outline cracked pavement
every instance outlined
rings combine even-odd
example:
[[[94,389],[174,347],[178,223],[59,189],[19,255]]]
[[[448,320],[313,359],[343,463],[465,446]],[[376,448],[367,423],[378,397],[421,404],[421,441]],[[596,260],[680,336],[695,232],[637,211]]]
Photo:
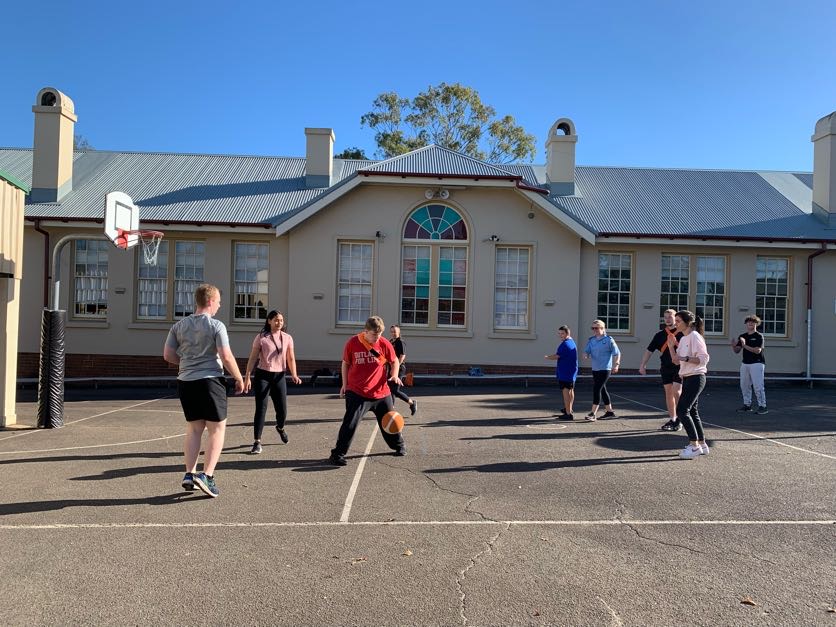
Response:
[[[701,404],[712,452],[708,459],[678,460],[685,436],[658,431],[664,420],[661,387],[647,382],[612,381],[618,419],[594,422],[556,423],[561,394],[552,386],[409,389],[421,402],[418,416],[406,418],[407,457],[393,457],[378,435],[357,484],[348,524],[338,522],[374,423],[369,417],[361,424],[344,469],[323,464],[338,430],[344,404],[329,389],[293,389],[289,398],[288,445],[282,445],[268,423],[262,456],[249,455],[253,398],[232,398],[225,448],[216,476],[222,496],[213,500],[180,491],[183,421],[173,390],[68,390],[66,428],[52,431],[0,431],[0,568],[9,583],[0,599],[0,621],[6,625],[90,624],[505,625],[833,624],[836,591],[836,524],[836,503],[836,390],[771,386],[769,415],[740,417],[729,410],[738,404],[738,386],[710,381]],[[36,406],[24,393],[17,407],[20,422],[34,424]],[[210,593],[196,598],[196,582],[206,579]],[[590,392],[581,384],[576,402],[582,408]]]

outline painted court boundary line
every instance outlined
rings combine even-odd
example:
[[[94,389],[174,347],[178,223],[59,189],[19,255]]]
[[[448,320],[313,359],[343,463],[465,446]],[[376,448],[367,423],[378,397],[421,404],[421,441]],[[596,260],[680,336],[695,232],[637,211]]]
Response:
[[[740,430],[709,422],[703,420],[703,424],[741,434],[758,439],[766,441],[795,450],[823,457],[829,459],[836,460],[836,456],[829,455],[822,453],[806,449],[768,438]],[[653,409],[663,412],[667,415],[667,410],[619,395],[611,393],[611,396],[625,400],[632,403]]]
[[[377,434],[377,424],[375,423],[372,429],[371,435],[369,439],[362,458],[359,463],[349,490],[339,522],[344,524],[348,522],[349,517],[355,495],[367,460]]]
[[[0,530],[23,530],[100,529],[127,529],[140,528],[144,529],[193,528],[253,528],[338,527],[355,526],[359,527],[438,526],[507,526],[596,527],[639,526],[825,526],[836,525],[836,520],[654,520],[605,519],[601,520],[512,520],[432,521],[359,521],[351,522],[321,521],[299,522],[211,522],[189,523],[73,523],[0,525]]]
[[[28,454],[33,453],[40,453],[59,452],[88,449],[115,447],[147,443],[176,438],[184,437],[187,433],[182,433],[169,436],[164,436],[156,438],[136,441],[91,445],[58,448],[35,450],[0,451],[0,455]]]
[[[130,409],[169,398],[173,398],[169,396],[167,396],[149,400],[124,407],[122,407],[97,414],[69,422],[65,423],[64,427],[72,425],[91,419]],[[51,429],[32,429],[4,437],[0,437],[0,441],[8,440],[9,439],[26,435],[33,433],[42,433],[48,431],[54,431]]]

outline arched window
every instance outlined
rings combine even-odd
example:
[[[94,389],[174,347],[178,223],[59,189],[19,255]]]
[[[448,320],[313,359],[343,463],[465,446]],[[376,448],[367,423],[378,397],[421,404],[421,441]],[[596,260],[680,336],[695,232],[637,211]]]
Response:
[[[467,290],[469,250],[467,225],[460,214],[449,206],[434,203],[422,206],[413,211],[405,223],[403,232],[400,323],[433,328],[465,328],[467,318]]]

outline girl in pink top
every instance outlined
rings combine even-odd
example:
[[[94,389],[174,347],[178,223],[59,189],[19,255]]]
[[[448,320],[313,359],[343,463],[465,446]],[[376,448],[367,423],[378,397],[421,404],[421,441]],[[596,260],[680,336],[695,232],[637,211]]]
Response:
[[[668,337],[668,345],[673,363],[679,366],[679,374],[682,380],[682,391],[676,407],[677,417],[685,427],[690,441],[689,445],[680,453],[680,458],[690,459],[709,454],[709,448],[706,442],[698,407],[698,399],[705,386],[707,367],[709,357],[703,336],[704,328],[703,320],[686,309],[676,313],[675,318],[677,331],[683,334],[677,347],[673,336]]]
[[[285,324],[282,312],[271,310],[268,315],[263,329],[254,339],[245,374],[245,393],[254,388],[256,404],[253,422],[254,426],[254,443],[250,454],[258,454],[262,452],[261,438],[265,422],[268,392],[271,397],[276,414],[276,428],[283,443],[288,443],[288,437],[284,429],[287,413],[287,393],[285,373],[289,371],[291,381],[296,384],[301,384],[301,380],[297,375],[293,340],[290,335],[281,330]],[[251,375],[256,362],[254,385],[251,385]]]

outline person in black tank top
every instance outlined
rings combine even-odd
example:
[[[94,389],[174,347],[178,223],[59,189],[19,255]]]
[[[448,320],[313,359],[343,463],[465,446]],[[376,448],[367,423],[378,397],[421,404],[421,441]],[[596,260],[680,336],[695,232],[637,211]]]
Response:
[[[668,337],[673,336],[677,345],[683,334],[676,330],[675,321],[676,310],[668,309],[663,314],[665,323],[660,330],[653,336],[645,351],[639,369],[640,375],[645,375],[647,364],[655,351],[660,351],[660,370],[665,396],[669,420],[660,429],[667,431],[678,431],[682,429],[682,425],[676,416],[676,407],[681,391],[681,380],[679,376],[679,366],[673,363],[668,343]]]

